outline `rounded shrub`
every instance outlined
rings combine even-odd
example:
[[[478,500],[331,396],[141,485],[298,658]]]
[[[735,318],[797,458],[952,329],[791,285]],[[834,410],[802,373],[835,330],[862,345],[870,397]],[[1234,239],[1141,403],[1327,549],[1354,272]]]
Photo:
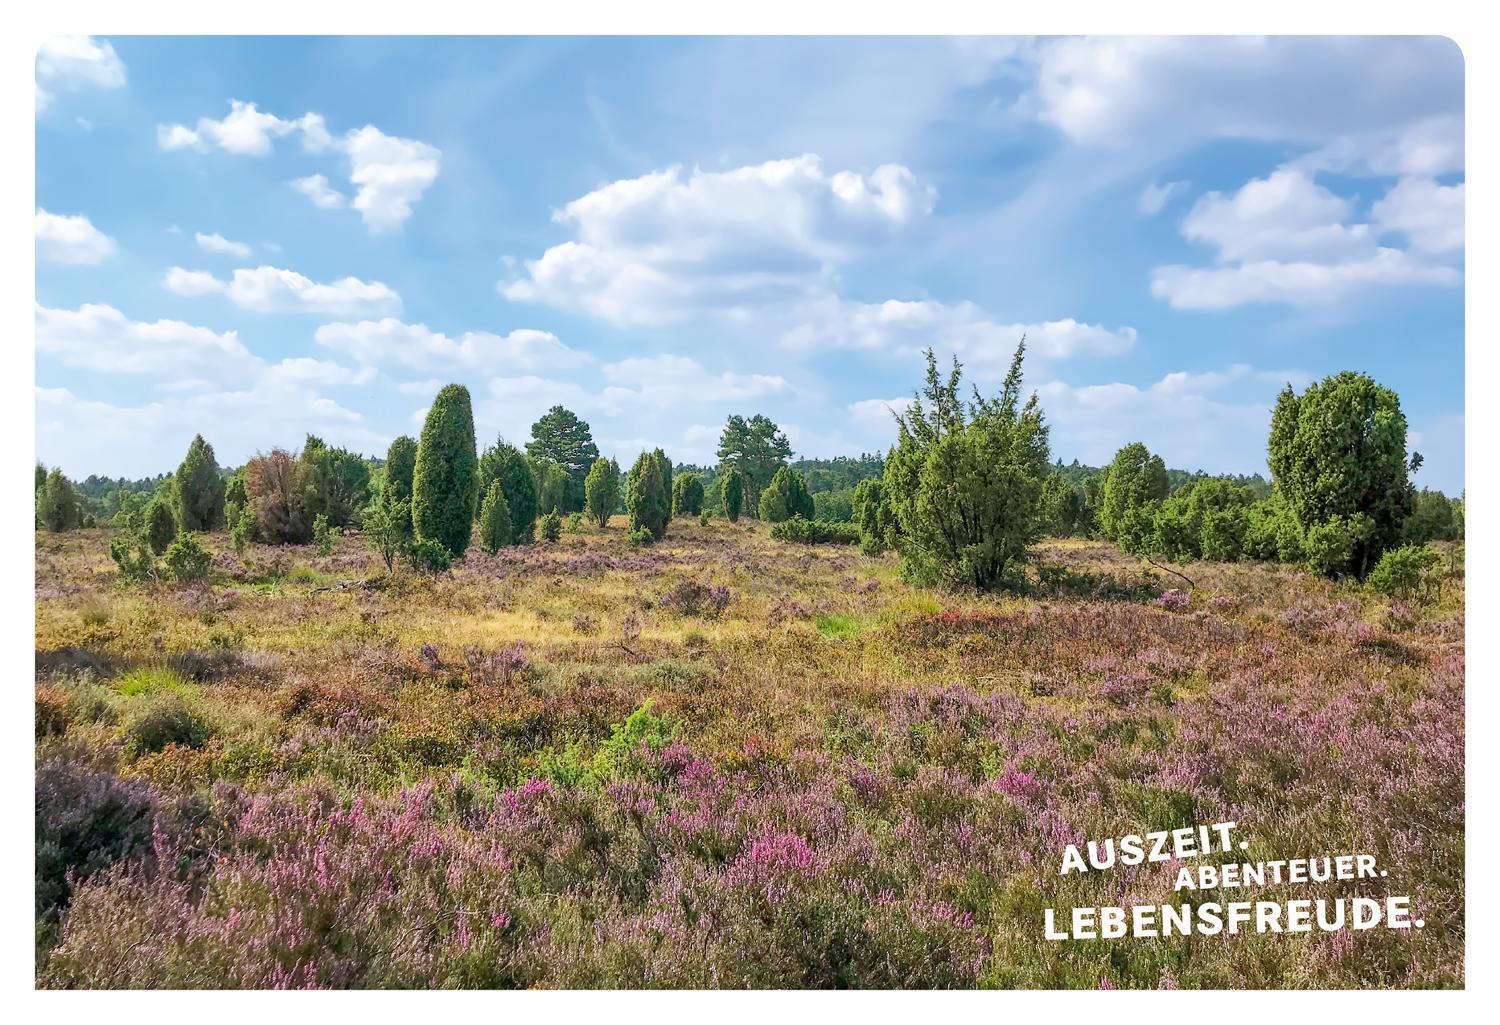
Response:
[[[142,699],[140,707],[127,717],[124,729],[124,749],[132,756],[160,752],[170,745],[187,748],[201,748],[211,737],[213,732],[208,722],[193,709],[181,695],[170,691],[164,691]]]

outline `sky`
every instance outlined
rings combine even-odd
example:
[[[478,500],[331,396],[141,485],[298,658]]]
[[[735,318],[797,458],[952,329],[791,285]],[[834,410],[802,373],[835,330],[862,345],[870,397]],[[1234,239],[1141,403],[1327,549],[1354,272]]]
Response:
[[[883,452],[895,439],[894,415],[922,381],[924,348],[962,361],[966,381],[994,392],[1024,335],[1026,385],[1040,394],[1055,457],[1101,465],[1123,444],[1141,440],[1177,469],[1264,474],[1270,409],[1278,393],[1344,370],[1361,370],[1398,393],[1423,465],[1415,482],[1455,494],[1463,489],[1464,90],[1462,53],[1445,38],[87,38],[49,40],[37,57],[37,458],[72,475],[144,476],[171,470],[201,432],[227,467],[277,446],[298,450],[306,433],[376,456],[399,434],[417,435],[431,397],[449,381],[470,388],[481,447],[501,436],[520,443],[545,409],[560,402],[589,422],[602,452],[625,462],[659,445],[678,463],[712,463],[726,416],[765,413],[783,427],[799,457]]]

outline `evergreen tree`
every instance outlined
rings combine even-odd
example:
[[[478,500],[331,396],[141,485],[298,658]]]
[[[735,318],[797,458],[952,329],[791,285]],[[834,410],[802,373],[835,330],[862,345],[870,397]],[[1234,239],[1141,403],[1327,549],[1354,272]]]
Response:
[[[626,498],[632,532],[645,531],[654,539],[659,540],[665,535],[670,512],[670,492],[663,469],[664,457],[659,457],[660,449],[652,453],[642,453],[633,466],[626,480]]]
[[[213,449],[200,435],[195,435],[185,457],[176,472],[177,518],[181,531],[213,531],[223,526],[226,495],[226,485],[220,474]]]
[[[758,512],[761,519],[775,524],[800,515],[805,519],[814,519],[815,507],[801,474],[786,465],[776,471],[760,498]]]
[[[1097,520],[1100,531],[1126,552],[1139,553],[1149,549],[1152,543],[1156,506],[1169,494],[1169,481],[1166,468],[1160,457],[1151,454],[1143,443],[1131,443],[1121,448],[1104,472]]]
[[[478,544],[488,554],[493,555],[502,547],[509,545],[512,539],[512,524],[511,513],[507,503],[502,480],[497,479],[491,483],[481,506],[478,527]]]
[[[672,516],[698,516],[702,511],[705,493],[701,476],[696,473],[688,472],[680,475],[674,480],[672,488]]]
[[[599,453],[591,434],[589,424],[561,405],[555,405],[531,426],[532,440],[526,444],[526,452],[534,458],[548,461],[563,468],[567,475],[559,498],[562,512],[578,511],[584,508],[586,477]]]
[[[412,517],[416,542],[432,541],[440,544],[451,557],[459,557],[468,548],[477,502],[477,456],[470,396],[467,388],[453,383],[440,390],[430,409],[420,436],[414,468],[412,496]]]
[[[738,468],[743,475],[743,495],[742,508],[755,515],[759,507],[760,495],[769,484],[776,471],[790,459],[791,448],[787,438],[769,418],[757,414],[747,420],[740,416],[729,416],[721,436],[718,452],[721,473],[729,467]]]
[[[330,527],[342,527],[354,524],[358,513],[369,500],[370,467],[363,457],[346,449],[329,447],[318,437],[309,434],[299,459],[310,510],[313,516],[324,515]]]
[[[61,532],[73,529],[78,526],[82,518],[77,494],[72,484],[63,475],[60,470],[55,468],[48,473],[36,497],[37,516],[41,525],[50,532]]]
[[[177,536],[177,526],[173,511],[173,503],[168,496],[158,496],[152,503],[147,512],[146,519],[146,539],[152,551],[157,555],[163,554]]]
[[[731,466],[720,474],[722,504],[727,518],[732,522],[737,522],[741,514],[744,497],[744,474],[736,467]]]
[[[586,507],[588,515],[600,528],[604,527],[619,501],[619,480],[618,469],[612,462],[601,457],[595,460],[587,476],[585,484]]]

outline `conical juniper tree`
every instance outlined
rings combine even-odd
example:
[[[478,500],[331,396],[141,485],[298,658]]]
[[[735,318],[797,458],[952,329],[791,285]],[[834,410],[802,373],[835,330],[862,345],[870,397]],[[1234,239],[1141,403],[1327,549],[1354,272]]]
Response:
[[[441,390],[429,411],[419,440],[413,478],[412,515],[417,545],[431,540],[439,544],[453,557],[460,556],[468,548],[476,509],[477,487],[477,457],[471,404],[468,389],[452,383]]]

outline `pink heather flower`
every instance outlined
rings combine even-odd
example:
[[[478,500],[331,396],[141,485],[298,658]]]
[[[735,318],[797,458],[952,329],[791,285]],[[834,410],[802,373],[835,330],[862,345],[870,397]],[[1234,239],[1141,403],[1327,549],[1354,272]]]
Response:
[[[814,859],[813,851],[801,836],[790,831],[777,834],[767,834],[753,841],[748,849],[740,858],[741,863],[752,867],[757,875],[765,873],[777,873],[788,870],[802,872],[811,869]]]
[[[1044,788],[1042,782],[1033,774],[1008,767],[1002,775],[988,783],[991,788],[1007,795],[1024,800],[1030,800],[1039,796]]]
[[[1108,976],[1102,976],[1098,988],[1101,990],[1115,990],[1118,988],[1111,980]]]
[[[511,923],[511,916],[507,913],[503,912],[499,912],[492,915],[490,919],[490,925],[492,929],[501,930],[508,928]]]

